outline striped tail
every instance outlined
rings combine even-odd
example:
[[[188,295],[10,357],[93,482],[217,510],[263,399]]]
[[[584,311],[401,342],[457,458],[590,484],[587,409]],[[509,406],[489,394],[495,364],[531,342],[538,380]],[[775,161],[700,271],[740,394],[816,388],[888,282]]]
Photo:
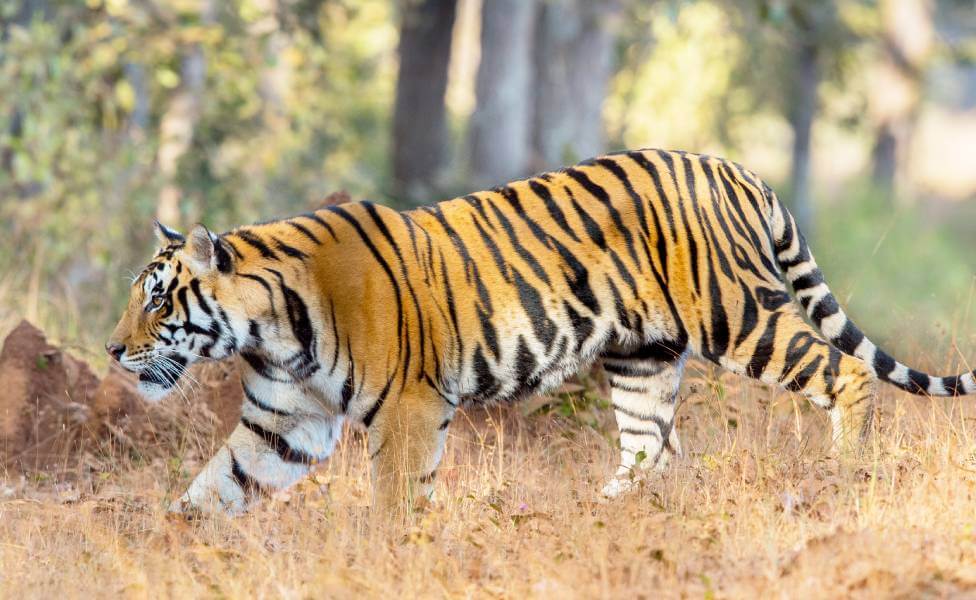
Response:
[[[797,298],[814,324],[834,346],[843,352],[861,359],[882,380],[910,393],[931,396],[959,396],[976,392],[976,371],[953,376],[934,376],[912,369],[895,359],[868,339],[862,331],[848,318],[825,282],[823,274],[817,265],[804,238],[793,217],[767,187],[766,193],[772,208],[771,220],[776,260],[793,288]]]

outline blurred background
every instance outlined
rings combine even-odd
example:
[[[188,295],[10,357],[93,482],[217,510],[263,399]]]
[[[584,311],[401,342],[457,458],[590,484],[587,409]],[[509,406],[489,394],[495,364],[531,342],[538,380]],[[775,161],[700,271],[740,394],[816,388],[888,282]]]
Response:
[[[25,316],[92,359],[124,304],[130,278],[152,255],[152,218],[181,229],[199,220],[217,230],[306,210],[337,189],[401,208],[428,203],[622,148],[663,147],[722,155],[743,163],[767,179],[797,215],[830,282],[857,321],[877,340],[924,366],[958,359],[955,347],[976,348],[976,280],[976,0],[609,0],[0,0],[0,335]]]

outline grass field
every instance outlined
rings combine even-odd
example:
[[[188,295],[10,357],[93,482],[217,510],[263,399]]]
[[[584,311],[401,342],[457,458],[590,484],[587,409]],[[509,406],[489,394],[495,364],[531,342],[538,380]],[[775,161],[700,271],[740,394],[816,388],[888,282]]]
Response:
[[[800,399],[694,364],[683,388],[679,425],[686,454],[666,475],[649,477],[639,492],[605,504],[596,494],[616,461],[611,415],[591,401],[564,401],[545,409],[536,404],[472,411],[456,420],[438,482],[435,507],[402,523],[371,514],[363,435],[350,430],[334,459],[297,487],[241,519],[211,518],[188,523],[167,518],[163,509],[200,465],[160,459],[144,464],[121,458],[76,485],[9,481],[0,504],[0,595],[7,597],[160,596],[247,597],[742,597],[976,597],[976,412],[968,399],[929,401],[883,389],[880,431],[859,459],[840,462],[826,453],[827,419]]]

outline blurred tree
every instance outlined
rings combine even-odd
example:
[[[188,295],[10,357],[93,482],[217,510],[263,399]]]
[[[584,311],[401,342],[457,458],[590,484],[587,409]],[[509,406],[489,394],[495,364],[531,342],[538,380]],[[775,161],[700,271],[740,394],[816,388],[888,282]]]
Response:
[[[535,27],[533,88],[534,94],[532,141],[533,154],[531,168],[537,171],[565,165],[600,153],[604,148],[604,130],[602,111],[614,65],[614,48],[621,10],[620,0],[593,2],[585,0],[544,0]]]
[[[822,57],[836,40],[836,30],[839,26],[836,9],[832,1],[794,2],[790,11],[794,32],[792,55],[790,59],[793,67],[789,70],[788,117],[793,133],[790,182],[790,199],[792,211],[800,226],[807,236],[813,238],[815,221],[810,186],[812,127],[819,103],[818,89],[821,78],[821,65]]]
[[[438,179],[448,159],[448,134],[444,99],[446,90],[453,29],[456,11],[456,0],[400,0],[400,19],[399,64],[393,120],[393,173],[395,193],[411,202],[429,201],[431,192],[438,187]]]
[[[181,190],[176,179],[178,163],[191,146],[195,130],[202,113],[206,80],[206,58],[203,46],[195,42],[183,49],[179,77],[179,86],[162,115],[159,128],[160,141],[157,156],[158,169],[164,182],[159,194],[156,217],[159,221],[173,227],[182,225],[180,208]],[[204,0],[198,17],[201,24],[212,24],[215,16],[215,0]]]
[[[900,156],[906,151],[920,107],[925,70],[933,49],[934,33],[932,4],[927,0],[882,0],[880,4],[882,61],[878,68],[873,87],[876,91],[871,98],[871,107],[876,126],[876,137],[873,153],[873,179],[883,189],[893,193]]]
[[[532,103],[530,99],[535,88],[532,78],[532,41],[536,4],[535,0],[484,0],[482,7],[481,32],[481,51],[476,83],[476,107],[470,120],[470,162],[473,187],[480,188],[496,185],[525,175],[528,167]]]
[[[36,19],[42,21],[50,19],[52,11],[52,6],[48,0],[21,0],[10,5],[2,6],[10,14],[0,14],[0,43],[8,42],[11,26],[26,28]],[[18,105],[10,109],[8,130],[11,141],[21,138],[23,132],[23,108]],[[0,169],[12,174],[14,150],[12,145],[0,145]],[[4,61],[4,54],[0,52],[0,61]],[[23,192],[24,188],[19,189]]]
[[[753,96],[753,105],[748,109],[754,111],[768,103],[787,120],[793,133],[788,190],[783,196],[806,236],[813,238],[816,220],[810,180],[812,148],[812,130],[820,105],[820,86],[823,81],[844,81],[846,58],[861,40],[843,20],[836,0],[743,0],[730,6],[740,26],[740,34],[751,41],[741,61],[736,79],[738,88]]]

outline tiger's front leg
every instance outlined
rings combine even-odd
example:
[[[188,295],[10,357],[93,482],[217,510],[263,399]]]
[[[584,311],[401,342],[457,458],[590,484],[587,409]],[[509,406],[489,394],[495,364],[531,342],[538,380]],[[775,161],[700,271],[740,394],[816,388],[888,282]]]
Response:
[[[224,444],[196,477],[182,496],[170,505],[169,512],[182,513],[190,511],[223,512],[233,515],[245,512],[263,495],[287,488],[307,475],[314,464],[323,461],[331,455],[341,432],[342,414],[331,414],[321,403],[303,393],[297,384],[277,382],[245,372],[243,384],[245,398],[241,421]]]

